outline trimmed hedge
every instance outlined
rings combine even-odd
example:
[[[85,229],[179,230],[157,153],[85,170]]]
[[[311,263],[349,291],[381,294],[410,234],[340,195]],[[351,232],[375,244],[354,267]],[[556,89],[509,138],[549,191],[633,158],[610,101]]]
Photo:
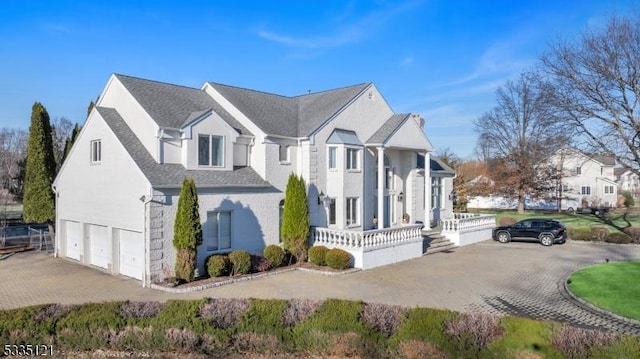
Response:
[[[240,275],[249,273],[251,269],[252,265],[251,255],[247,251],[241,250],[235,250],[229,254],[229,259],[231,263],[232,267],[231,275]]]
[[[334,248],[327,251],[325,258],[326,262],[328,266],[334,269],[341,270],[349,268],[351,260],[351,255],[347,252],[338,248]]]
[[[212,255],[207,259],[206,263],[207,267],[207,271],[210,277],[217,277],[228,274],[229,270],[230,264],[229,258],[225,255]]]
[[[269,245],[264,249],[263,254],[265,258],[269,261],[272,267],[277,267],[281,266],[284,261],[285,257],[285,253],[283,249],[279,246],[275,245]]]
[[[327,265],[326,260],[326,255],[329,250],[327,247],[323,246],[314,246],[309,249],[309,261],[314,264],[320,266],[325,266]]]
[[[507,226],[515,224],[518,220],[515,218],[507,216],[500,218],[499,225],[502,226]]]
[[[480,320],[473,316],[444,310],[421,308],[406,308],[333,299],[321,303],[301,300],[205,299],[184,301],[170,300],[163,304],[152,302],[112,302],[71,306],[47,305],[0,311],[0,343],[12,345],[38,343],[52,345],[59,357],[84,357],[86,352],[107,351],[145,352],[151,357],[164,357],[163,352],[172,357],[185,353],[197,356],[222,357],[257,354],[267,357],[453,358],[559,358],[572,356],[606,358],[636,357],[640,349],[640,336],[615,336],[599,332],[568,329],[561,324],[506,316],[498,320],[483,313]]]

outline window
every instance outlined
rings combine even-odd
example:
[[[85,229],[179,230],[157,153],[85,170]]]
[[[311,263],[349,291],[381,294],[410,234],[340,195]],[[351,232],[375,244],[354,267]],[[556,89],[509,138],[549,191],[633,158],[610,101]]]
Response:
[[[417,158],[416,168],[421,169],[425,169],[425,156],[418,153]]]
[[[576,168],[576,175],[580,175],[581,173],[581,167],[579,166],[577,167]]]
[[[279,228],[278,226],[279,234],[279,243],[282,243],[282,236],[281,232],[282,224],[284,216],[285,201],[283,198],[279,203]]]
[[[347,198],[346,201],[346,225],[348,226],[353,225],[357,225],[358,223],[358,198]]]
[[[331,225],[335,225],[336,223],[336,202],[335,198],[330,198],[329,201],[329,224]]]
[[[224,166],[224,136],[208,135],[198,135],[198,166],[205,166],[220,167]]]
[[[392,168],[385,168],[386,171],[385,186],[386,189],[393,189],[395,188],[394,177],[395,179],[394,173],[394,169]]]
[[[442,184],[441,180],[443,180],[439,177],[433,177],[432,180],[432,188],[431,192],[432,198],[432,204],[431,202],[432,209],[440,208],[441,194]]]
[[[91,141],[91,163],[100,163],[101,161],[101,140],[95,140]]]
[[[357,149],[351,148],[347,148],[346,151],[346,169],[349,170],[355,170],[359,169],[359,160],[358,162],[359,154],[359,150]]]
[[[328,166],[330,170],[332,169],[336,169],[337,167],[337,162],[336,164],[337,156],[337,148],[335,147],[329,147],[328,150]]]
[[[582,186],[581,189],[581,194],[584,195],[591,195],[590,186]]]
[[[279,161],[287,163],[290,162],[289,157],[289,146],[285,145],[280,145],[279,148]]]
[[[614,186],[609,185],[605,185],[607,186],[604,186],[604,193],[607,194],[613,194],[614,192]]]
[[[229,249],[231,248],[231,211],[213,211],[211,212],[207,212],[207,221],[205,224],[206,230],[206,247],[208,251],[213,251]]]

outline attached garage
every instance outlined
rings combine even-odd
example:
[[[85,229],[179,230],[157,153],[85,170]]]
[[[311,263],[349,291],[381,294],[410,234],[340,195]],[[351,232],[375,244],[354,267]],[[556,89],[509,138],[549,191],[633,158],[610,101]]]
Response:
[[[90,258],[89,263],[96,266],[109,270],[109,266],[112,262],[112,242],[107,233],[107,227],[93,224],[86,224],[87,241],[89,246]]]
[[[142,233],[123,229],[114,229],[114,231],[118,240],[119,256],[119,273],[129,277],[141,280],[143,276],[144,250],[144,243]]]
[[[78,222],[65,220],[61,220],[62,230],[64,232],[66,232],[66,240],[65,251],[66,257],[80,261],[83,250],[83,245],[82,225]]]

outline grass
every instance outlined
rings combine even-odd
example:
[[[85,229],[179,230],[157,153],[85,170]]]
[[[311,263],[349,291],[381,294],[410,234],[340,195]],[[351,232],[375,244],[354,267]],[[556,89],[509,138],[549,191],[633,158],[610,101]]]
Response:
[[[529,218],[539,217],[556,219],[560,221],[568,227],[575,229],[589,229],[595,226],[601,226],[608,227],[612,233],[617,231],[621,232],[626,228],[632,226],[640,226],[640,209],[632,208],[628,213],[623,209],[617,209],[601,217],[589,214],[571,214],[563,212],[537,211],[527,211],[523,214],[518,214],[517,211],[478,211],[484,213],[491,213],[496,214],[496,223],[498,224],[503,217],[512,217],[518,220]]]
[[[640,276],[640,262],[612,262],[597,265],[580,270],[571,275],[570,280],[569,289],[577,296],[594,305],[629,318],[640,320],[640,307],[636,299],[640,297],[640,282],[637,281]]]

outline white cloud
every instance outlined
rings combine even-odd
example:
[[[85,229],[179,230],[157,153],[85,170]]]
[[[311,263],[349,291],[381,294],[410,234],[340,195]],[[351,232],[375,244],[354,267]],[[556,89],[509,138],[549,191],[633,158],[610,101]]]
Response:
[[[400,66],[402,67],[406,67],[412,65],[414,62],[414,57],[412,56],[407,56],[401,61]]]
[[[357,42],[372,33],[378,27],[400,14],[405,12],[422,2],[420,1],[408,1],[394,7],[388,7],[375,11],[369,13],[359,19],[349,20],[352,10],[349,6],[344,13],[338,15],[332,19],[335,23],[336,30],[330,33],[305,36],[298,36],[294,34],[279,33],[275,31],[264,28],[258,29],[257,34],[261,38],[287,46],[291,47],[312,49],[331,48],[339,47],[348,44]]]

